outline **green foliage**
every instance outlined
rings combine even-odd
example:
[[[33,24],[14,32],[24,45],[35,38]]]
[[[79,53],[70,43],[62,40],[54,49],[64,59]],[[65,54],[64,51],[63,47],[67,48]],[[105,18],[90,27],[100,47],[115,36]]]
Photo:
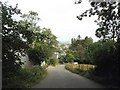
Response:
[[[118,83],[120,82],[119,75],[120,70],[119,69],[119,58],[118,60],[119,56],[119,49],[120,51],[119,46],[120,46],[119,43],[119,39],[118,37],[117,42],[116,42],[112,40],[99,40],[98,42],[94,42],[93,44],[93,42],[89,43],[86,42],[86,44],[85,44],[85,40],[83,40],[79,39],[79,43],[78,41],[75,40],[77,39],[72,39],[72,44],[70,48],[74,52],[74,56],[80,55],[79,59],[81,59],[81,55],[84,55],[84,58],[87,60],[80,60],[81,62],[79,63],[91,63],[96,65],[96,68],[90,72],[88,73],[94,77],[98,77],[96,79],[99,77],[103,79],[100,80],[107,80],[107,82],[105,81],[101,81],[99,82],[104,82],[109,84],[109,82],[113,82],[110,84]],[[84,72],[79,72],[79,70],[75,69],[74,70],[70,68],[70,71],[77,73],[82,73]],[[78,47],[80,48],[76,47],[79,45],[85,49],[82,50],[86,53],[83,53],[85,54],[79,53],[80,51],[81,52],[82,48]],[[79,51],[78,53],[78,51],[78,49]]]
[[[72,62],[74,60],[74,56],[70,53],[67,53],[66,58],[67,62]]]
[[[95,42],[95,43],[91,45],[92,52],[91,50],[93,61],[93,63],[97,66],[93,72],[92,73],[93,76],[103,78],[103,80],[107,80],[105,81],[100,81],[107,84],[111,84],[109,83],[110,81],[112,85],[113,82],[113,84],[118,83],[119,83],[120,79],[119,81],[119,62],[118,64],[119,60],[117,59],[118,57],[118,52],[117,52],[118,50],[115,45],[115,42],[111,40],[109,40],[104,42],[102,41]]]
[[[5,82],[9,82],[10,83],[6,83],[6,85],[2,87],[7,88],[27,88],[36,83],[40,80],[44,78],[46,75],[47,74],[45,69],[39,66],[35,66],[33,67],[29,68],[31,67],[28,68],[20,69],[20,72],[16,74],[18,75],[14,77],[12,77]]]
[[[114,63],[115,64],[114,58],[116,57],[114,55],[115,51],[114,46],[114,42],[110,41],[108,41],[106,42],[101,43],[101,45],[100,46],[96,48],[96,51],[95,49],[93,56],[94,54],[95,64],[98,66],[96,67],[102,69],[100,70],[96,70],[99,72],[103,72],[100,74],[104,75],[107,75],[108,77],[108,75],[104,73],[111,72],[112,71],[112,67]],[[106,71],[101,71],[101,70],[105,70]]]
[[[64,58],[66,61],[67,62],[73,62],[75,58],[74,55],[73,51],[72,50],[68,50],[67,49],[66,54]]]
[[[48,61],[50,57],[51,58],[56,50],[57,50],[57,45],[58,41],[56,40],[56,36],[55,36],[52,34],[50,29],[43,28],[45,29],[41,30],[40,36],[38,38],[34,43],[35,43],[35,48],[33,49],[34,51],[32,52],[37,52],[37,54],[33,54],[31,53],[33,56],[34,60],[33,60],[31,55],[29,55],[29,58],[31,58],[31,61],[36,63],[37,65],[37,63],[40,64],[42,60],[43,61],[46,61],[47,63],[47,59]],[[34,58],[35,57],[37,58]]]
[[[21,16],[23,20],[20,20],[20,24],[23,25],[27,25],[25,24],[30,23],[29,31],[33,32],[32,37],[31,35],[31,40],[34,42],[30,43],[30,45],[31,47],[34,43],[34,47],[33,48],[35,49],[30,49],[28,50],[28,54],[30,61],[34,64],[38,64],[40,65],[42,61],[44,61],[49,60],[50,56],[51,58],[52,56],[56,50],[57,45],[58,41],[55,39],[57,39],[55,35],[53,35],[50,29],[46,28],[41,29],[40,26],[37,25],[37,21],[38,22],[40,18],[38,17],[38,13],[33,11],[29,11],[29,13],[28,14],[24,14]]]
[[[3,68],[2,66],[3,74],[3,86],[6,85],[6,80],[8,80],[13,77],[15,77],[16,73],[18,73],[21,67],[22,61],[21,63],[20,56],[20,55],[24,55],[26,50],[28,49],[28,44],[30,41],[29,42],[28,39],[32,34],[32,33],[28,31],[29,25],[23,26],[22,26],[15,20],[13,18],[14,15],[18,15],[22,13],[19,11],[21,10],[17,9],[17,4],[15,8],[11,7],[13,6],[8,6],[5,2],[5,4],[2,4],[2,64]],[[24,40],[25,37],[27,40]],[[29,33],[29,35],[25,35],[27,34]]]
[[[33,11],[29,11],[29,13],[28,14],[24,14],[21,16],[24,20],[24,21],[29,22],[33,25],[31,26],[35,26],[38,22],[40,19],[38,16],[38,13]]]
[[[41,34],[43,38],[42,37],[40,43],[41,41],[41,47],[46,54],[46,56],[49,60],[50,56],[51,58],[52,56],[57,49],[58,41],[57,42],[57,37],[56,36],[52,34],[51,30],[46,28],[43,28],[42,32],[41,33]]]
[[[52,59],[49,59],[47,63],[49,64],[47,65],[53,65],[54,66],[58,64],[58,60],[56,59],[50,58]]]
[[[33,48],[35,49],[29,49],[28,51],[28,55],[29,59],[32,63],[34,65],[38,65],[36,64],[40,65],[41,63],[41,62],[45,61],[46,57],[44,56],[46,56],[44,52],[45,51],[43,51],[39,49]]]
[[[95,74],[96,75],[100,77],[104,77],[108,82],[112,82],[113,84],[115,83],[119,83],[120,81],[119,77],[120,73],[119,65],[120,65],[119,61],[120,53],[119,55],[120,48],[119,44],[120,32],[119,33],[120,25],[119,21],[120,19],[120,12],[119,14],[120,8],[120,3],[118,1],[110,2],[94,2],[91,0],[90,3],[91,7],[90,9],[85,11],[85,12],[78,16],[76,17],[80,20],[82,20],[83,17],[87,17],[88,15],[90,17],[95,15],[99,18],[96,20],[95,21],[99,27],[96,31],[96,35],[98,38],[102,38],[102,41],[100,41],[89,46],[89,47],[92,52],[92,57],[90,57],[94,59],[94,62],[97,66],[94,72]],[[117,39],[117,43],[116,41],[115,39]],[[112,40],[114,41],[111,41]]]
[[[65,56],[65,55],[61,55],[58,59],[60,64],[62,64],[68,61],[66,59]]]
[[[23,56],[28,53],[29,53],[30,61],[32,61],[33,64],[40,64],[41,62],[42,61],[47,59],[45,58],[50,58],[56,49],[57,43],[56,36],[54,36],[51,32],[51,30],[46,28],[42,29],[41,30],[40,26],[37,26],[37,23],[39,20],[37,12],[30,11],[28,15],[26,14],[22,15],[20,11],[17,7],[17,4],[15,8],[12,8],[14,7],[8,5],[5,3],[6,4],[2,4],[2,43],[3,48],[2,51],[2,60],[3,80],[2,78],[3,84],[2,82],[3,87],[19,87],[19,84],[20,83],[24,85],[25,84],[29,82],[23,82],[24,78],[21,76],[20,79],[22,80],[19,80],[19,74],[17,73],[25,73],[23,72],[19,71],[21,70],[21,65],[23,64],[21,61],[21,56]],[[21,15],[22,19],[23,20],[18,21],[13,18],[14,15]],[[30,49],[34,41],[35,45],[35,47],[34,49]],[[29,72],[27,72],[25,71],[29,79],[30,76],[27,74],[32,74]],[[18,80],[19,83],[18,84],[17,81]],[[37,78],[36,76],[35,78]],[[21,85],[20,87],[22,87]],[[11,85],[12,84],[14,85]]]
[[[94,43],[93,42],[92,38],[88,38],[87,36],[83,39],[82,40],[79,34],[76,40],[75,38],[73,39],[72,37],[71,42],[70,50],[74,51],[73,52],[73,54],[75,59],[73,59],[80,62],[78,63],[91,63],[90,59],[91,61],[90,57],[90,53],[89,48],[90,44]]]
[[[94,21],[99,25],[99,27],[96,31],[96,36],[103,39],[113,39],[113,40],[117,37],[118,37],[119,30],[120,26],[119,23],[120,17],[119,19],[120,15],[119,13],[120,9],[120,3],[117,2],[119,1],[109,2],[105,1],[107,2],[95,2],[91,0],[90,3],[91,7],[90,9],[85,11],[85,12],[78,16],[76,17],[80,20],[82,20],[83,17],[87,17],[88,15],[90,17],[95,15],[98,16],[98,19]]]

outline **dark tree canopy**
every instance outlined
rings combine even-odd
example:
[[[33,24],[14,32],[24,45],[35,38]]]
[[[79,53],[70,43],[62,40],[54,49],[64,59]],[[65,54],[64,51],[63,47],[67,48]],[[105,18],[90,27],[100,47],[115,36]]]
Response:
[[[3,73],[3,79],[5,76],[5,78],[7,77],[8,78],[15,74],[15,72],[18,72],[21,67],[22,61],[21,63],[20,56],[20,55],[24,55],[26,50],[28,49],[28,41],[29,43],[28,39],[26,40],[23,39],[25,38],[29,38],[32,34],[32,33],[28,31],[29,24],[28,24],[25,26],[21,26],[17,21],[13,19],[13,15],[17,15],[21,14],[20,10],[17,8],[17,4],[13,9],[13,7],[8,5],[5,3],[6,4],[2,4],[2,57],[3,65],[2,63],[3,67],[2,68],[4,72]]]
[[[83,16],[84,17],[90,16],[89,17],[96,15],[98,16],[98,19],[94,21],[99,25],[99,27],[96,31],[96,36],[103,39],[113,39],[113,40],[118,37],[118,33],[120,33],[120,3],[116,1],[117,2],[94,2],[91,0],[90,1],[91,8],[90,9],[85,11],[85,12],[78,16],[76,17],[80,20],[82,20]]]
[[[89,2],[91,6],[91,8],[80,15],[76,17],[80,20],[82,20],[84,16],[85,17],[89,16],[89,17],[97,15],[95,16],[99,17],[95,21],[99,27],[96,31],[96,36],[103,39],[97,42],[90,46],[91,49],[93,53],[92,54],[94,61],[97,66],[94,71],[94,74],[99,76],[102,77],[107,78],[105,79],[109,82],[106,82],[110,84],[120,83],[120,78],[119,80],[120,72],[120,67],[119,69],[120,62],[119,58],[120,58],[120,25],[120,2],[116,0],[113,1],[115,2],[110,1],[112,2],[103,1],[105,2],[94,2],[98,0],[95,0],[93,3],[93,0],[90,0]]]

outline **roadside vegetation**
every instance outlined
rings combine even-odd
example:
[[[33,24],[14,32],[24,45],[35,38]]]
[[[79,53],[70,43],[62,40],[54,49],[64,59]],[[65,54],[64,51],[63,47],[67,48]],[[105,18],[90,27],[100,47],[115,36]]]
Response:
[[[95,81],[102,84],[103,85],[109,88],[113,88],[117,87],[118,89],[119,85],[118,82],[114,82],[114,84],[112,81],[105,77],[96,76],[94,73],[95,67],[95,65],[85,64],[75,64],[67,63],[65,66],[65,68],[73,73],[75,73],[79,75],[83,76],[87,78]]]
[[[58,59],[50,59],[48,63],[48,65],[50,65],[55,66],[59,64],[58,61]]]
[[[87,64],[75,64],[67,63],[65,66],[66,69],[74,73],[84,76],[89,77],[90,71],[92,71],[95,67],[95,65]]]
[[[5,79],[2,80],[5,82],[2,82],[6,84],[4,85],[3,83],[4,86],[2,87],[7,88],[28,88],[34,85],[39,82],[40,82],[40,80],[44,79],[47,74],[47,70],[46,69],[39,66],[33,66],[35,67],[30,67],[22,69],[20,69],[20,70],[18,73],[17,72],[15,76],[8,79],[3,80]]]
[[[77,38],[72,38],[71,40],[71,44],[66,55],[63,57],[61,58],[65,58],[66,62],[77,62],[80,64],[90,64],[95,65],[95,67],[92,71],[90,70],[87,71],[87,72],[79,68],[73,68],[72,65],[66,65],[66,68],[72,71],[73,72],[78,73],[85,76],[89,76],[90,78],[100,82],[108,86],[109,87],[119,87],[120,80],[119,75],[120,77],[120,67],[119,69],[120,61],[120,26],[119,19],[120,21],[120,12],[119,14],[120,8],[120,3],[117,2],[119,1],[111,2],[97,2],[89,1],[91,8],[87,10],[78,16],[77,15],[78,20],[81,20],[85,17],[97,16],[98,17],[95,21],[99,27],[98,29],[97,27],[95,34],[100,40],[96,42],[94,42],[93,43],[92,38],[85,37],[83,40],[79,34]],[[79,1],[75,3],[78,4],[79,4],[85,1],[77,0]],[[71,59],[71,55],[73,59],[72,61]]]
[[[104,78],[96,77],[94,76],[93,73],[95,66],[96,65],[86,64],[75,64],[67,63],[65,66],[65,68],[73,73],[76,73],[77,74],[85,77],[95,81],[105,85],[105,83],[103,79]]]
[[[58,45],[57,36],[53,35],[50,28],[42,28],[37,24],[40,20],[39,16],[38,18],[38,13],[33,11],[30,11],[26,14],[22,14],[20,9],[18,9],[18,6],[14,7],[7,5],[7,3],[2,4],[2,9],[0,13],[2,16],[2,69],[2,87],[5,88],[18,88],[29,87],[35,83],[42,79],[46,76],[46,67],[48,66],[41,66],[41,64],[44,60],[46,63],[46,65],[51,65],[55,66],[58,62],[63,63],[69,63],[78,62],[78,65],[68,64],[66,64],[65,68],[71,71],[89,78],[100,82],[111,87],[119,87],[120,80],[119,75],[120,77],[120,67],[119,69],[120,61],[120,5],[117,1],[113,2],[94,2],[91,0],[89,2],[91,6],[91,8],[78,16],[76,17],[80,20],[81,20],[85,17],[89,16],[90,17],[95,15],[98,17],[95,21],[99,27],[98,29],[97,27],[95,34],[100,40],[94,43],[92,38],[87,36],[83,38],[79,35],[78,34],[77,38],[72,38],[71,41],[69,48],[64,50],[65,52],[59,58],[59,60],[55,58],[54,57],[55,52],[62,52],[58,50]],[[28,56],[31,63],[32,67],[28,67],[22,68],[23,67],[21,66],[25,64],[21,61],[21,56],[29,55]],[[13,17],[18,14],[19,20],[15,20],[17,19]],[[82,3],[80,2],[76,2],[76,4],[78,3]]]
[[[18,9],[18,5],[17,5],[14,7],[7,5],[7,3],[1,3],[2,9],[2,52],[2,88],[26,88],[31,86],[45,77],[47,73],[46,69],[49,63],[47,62],[52,59],[57,46],[58,41],[56,40],[56,36],[52,34],[51,29],[47,28],[40,28],[40,27],[37,23],[39,22],[40,18],[38,17],[38,13],[33,11],[29,11],[28,14],[22,14],[20,9]],[[29,61],[31,65],[31,66],[26,67],[25,68],[24,63],[21,58],[22,57],[26,57],[24,56],[28,55]],[[46,62],[45,65],[40,66],[44,60]],[[55,65],[55,61],[53,60],[52,64]],[[15,15],[19,17],[19,19],[14,17],[16,16]],[[24,68],[22,67],[23,65],[24,67]]]
[[[65,68],[69,70],[74,73],[76,73],[78,74],[94,80],[99,82],[109,87],[119,87],[119,83],[120,81],[119,77],[118,56],[117,58],[118,52],[118,42],[111,40],[106,40],[108,41],[99,40],[98,42],[94,42],[88,43],[90,42],[86,42],[85,43],[86,39],[80,39],[76,38],[78,39],[74,39],[74,43],[71,43],[71,44],[67,51],[65,56],[61,57],[61,59],[69,64],[66,64]],[[79,63],[75,65],[74,62],[75,62]],[[95,67],[93,68],[88,68],[90,67]],[[72,60],[71,58],[72,55]],[[63,58],[65,59],[62,59]]]

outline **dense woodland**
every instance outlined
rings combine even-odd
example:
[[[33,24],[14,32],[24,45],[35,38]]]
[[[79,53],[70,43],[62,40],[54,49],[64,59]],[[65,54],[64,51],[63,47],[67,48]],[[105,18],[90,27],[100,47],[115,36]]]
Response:
[[[6,4],[8,3],[4,3],[3,5],[2,3],[2,66],[3,80],[2,78],[3,84],[3,88],[10,87],[26,87],[30,86],[25,86],[26,83],[19,80],[27,77],[29,81],[27,82],[34,82],[38,79],[40,79],[38,76],[45,72],[45,68],[42,68],[40,65],[42,61],[46,61],[48,65],[54,62],[56,63],[56,62],[52,57],[53,53],[58,51],[58,43],[59,43],[56,36],[52,34],[51,29],[47,28],[42,28],[37,24],[40,20],[39,16],[38,18],[38,13],[33,11],[30,11],[26,14],[22,14],[20,10],[20,9],[17,8],[17,4],[15,8]],[[93,70],[91,74],[95,76],[106,78],[108,82],[116,83],[120,83],[120,78],[119,80],[120,72],[120,67],[119,69],[120,61],[120,8],[120,3],[116,2],[94,2],[90,1],[91,8],[78,16],[77,15],[78,20],[81,20],[88,16],[90,17],[95,15],[99,17],[95,21],[99,27],[96,31],[96,36],[101,39],[100,40],[94,43],[92,38],[87,36],[83,39],[79,34],[77,38],[71,38],[71,43],[70,47],[66,50],[65,49],[66,55],[61,56],[59,56],[60,62],[69,63],[73,62],[77,62],[81,64],[91,64],[96,65],[95,69]],[[24,69],[21,66],[23,63],[20,58],[20,55],[24,56],[24,55],[28,54],[30,62],[36,67]],[[16,20],[13,16],[16,15],[20,16],[20,20]],[[29,80],[30,78],[31,77],[38,77],[33,80],[33,79]],[[76,4],[83,3],[81,2],[76,2]],[[8,84],[13,83],[12,86]],[[21,86],[17,84],[21,83]]]

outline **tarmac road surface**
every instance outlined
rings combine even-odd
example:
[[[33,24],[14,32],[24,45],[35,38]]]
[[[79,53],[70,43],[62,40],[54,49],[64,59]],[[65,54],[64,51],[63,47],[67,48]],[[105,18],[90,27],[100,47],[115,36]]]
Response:
[[[72,73],[64,68],[64,65],[59,65],[55,67],[49,66],[48,69],[48,74],[44,80],[40,81],[41,82],[31,88],[103,88],[105,87],[93,81],[79,75]]]

